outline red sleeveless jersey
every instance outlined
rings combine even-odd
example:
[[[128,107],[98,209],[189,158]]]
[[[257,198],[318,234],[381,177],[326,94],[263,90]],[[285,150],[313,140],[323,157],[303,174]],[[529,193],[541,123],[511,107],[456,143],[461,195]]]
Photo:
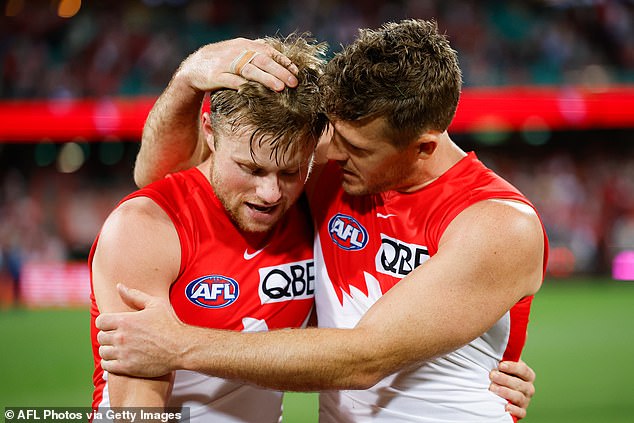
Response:
[[[346,194],[341,187],[341,172],[336,163],[329,163],[320,176],[316,189],[309,200],[318,238],[315,244],[317,314],[320,327],[352,328],[376,301],[410,272],[437,252],[440,239],[450,222],[463,210],[477,202],[488,199],[511,199],[531,205],[519,191],[482,164],[472,152],[438,178],[417,192],[405,193],[390,191],[372,195],[355,196]],[[503,400],[488,391],[488,370],[495,368],[500,359],[517,360],[524,345],[532,296],[520,301],[489,331],[459,350],[429,362],[417,369],[412,369],[390,376],[369,390],[328,392],[321,395],[322,421],[363,421],[370,417],[375,421],[473,421],[472,405],[477,403],[484,421],[512,421],[504,412]]]
[[[170,290],[170,301],[178,317],[184,322],[192,325],[241,331],[255,331],[304,326],[312,309],[314,292],[313,231],[304,197],[289,210],[267,238],[256,245],[236,227],[214,193],[208,179],[196,168],[167,176],[167,177],[127,196],[122,201],[142,196],[152,199],[167,213],[175,227],[180,241],[181,253],[180,271]],[[93,406],[98,406],[101,401],[100,394],[105,384],[100,366],[94,321],[99,312],[92,294],[92,337],[95,366],[94,382],[96,387]],[[178,372],[173,392],[178,392]],[[94,244],[88,263],[92,263]]]

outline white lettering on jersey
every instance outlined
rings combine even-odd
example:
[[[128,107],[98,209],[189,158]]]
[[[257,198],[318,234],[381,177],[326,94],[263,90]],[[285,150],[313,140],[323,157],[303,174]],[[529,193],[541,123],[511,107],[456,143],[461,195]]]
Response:
[[[381,273],[398,278],[403,278],[422,263],[429,259],[429,255],[427,247],[404,242],[381,233],[381,247],[375,257],[376,270]]]
[[[260,299],[262,304],[274,302],[279,302],[288,301],[296,299],[305,299],[314,297],[315,279],[314,261],[312,259],[302,261],[264,268],[259,269],[260,280],[259,289],[258,288]]]

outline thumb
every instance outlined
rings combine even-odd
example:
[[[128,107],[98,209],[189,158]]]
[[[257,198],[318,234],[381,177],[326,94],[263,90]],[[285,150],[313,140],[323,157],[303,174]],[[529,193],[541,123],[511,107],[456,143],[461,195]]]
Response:
[[[119,294],[124,303],[130,307],[136,310],[142,310],[146,308],[152,298],[151,296],[139,290],[133,288],[129,288],[125,285],[121,283],[117,283],[117,289]]]

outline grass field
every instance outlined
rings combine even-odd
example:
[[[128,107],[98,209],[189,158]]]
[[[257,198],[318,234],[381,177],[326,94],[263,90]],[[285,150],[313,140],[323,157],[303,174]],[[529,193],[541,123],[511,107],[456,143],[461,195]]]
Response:
[[[537,394],[532,403],[526,423],[560,423],[564,422],[587,423],[607,422],[611,423],[632,422],[634,418],[634,308],[634,283],[601,280],[547,282],[535,299],[524,358],[538,373]],[[91,392],[91,357],[88,324],[88,310],[0,310],[0,407],[14,406],[86,406],[90,404]],[[285,401],[285,423],[316,423],[316,396],[312,394],[290,394]]]

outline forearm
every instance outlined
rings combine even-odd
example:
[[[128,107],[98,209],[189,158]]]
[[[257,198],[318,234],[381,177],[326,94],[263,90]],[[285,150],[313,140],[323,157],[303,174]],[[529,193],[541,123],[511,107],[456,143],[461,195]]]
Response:
[[[220,377],[243,380],[272,389],[295,391],[311,391],[353,389],[367,389],[389,375],[408,367],[420,364],[459,348],[485,331],[501,316],[489,314],[490,323],[482,314],[483,310],[469,306],[466,312],[457,305],[453,307],[439,300],[443,291],[438,283],[438,290],[432,290],[431,301],[420,308],[406,306],[404,298],[422,298],[407,288],[399,297],[383,296],[353,329],[316,328],[285,330],[256,333],[217,331],[186,326],[186,333],[174,332],[170,339],[179,334],[177,351],[181,354],[174,354],[174,369],[182,368]],[[417,291],[416,282],[404,285]]]
[[[171,375],[167,375],[159,378],[149,379],[134,378],[109,374],[108,377],[108,388],[110,407],[165,407],[171,390]]]
[[[391,357],[389,345],[381,345],[365,331],[358,329],[297,329],[245,334],[238,332],[211,330],[188,326],[186,336],[180,336],[180,354],[175,354],[173,368],[183,368],[219,377],[242,380],[272,389],[291,391],[312,391],[342,389],[367,389],[384,377],[398,370],[404,364],[397,358]]]
[[[149,114],[144,126],[141,147],[136,162],[134,172],[135,182],[140,188],[172,172],[193,166],[198,159],[199,137],[199,130],[200,112],[205,93],[192,88],[180,69],[174,76],[166,89],[156,102]]]

